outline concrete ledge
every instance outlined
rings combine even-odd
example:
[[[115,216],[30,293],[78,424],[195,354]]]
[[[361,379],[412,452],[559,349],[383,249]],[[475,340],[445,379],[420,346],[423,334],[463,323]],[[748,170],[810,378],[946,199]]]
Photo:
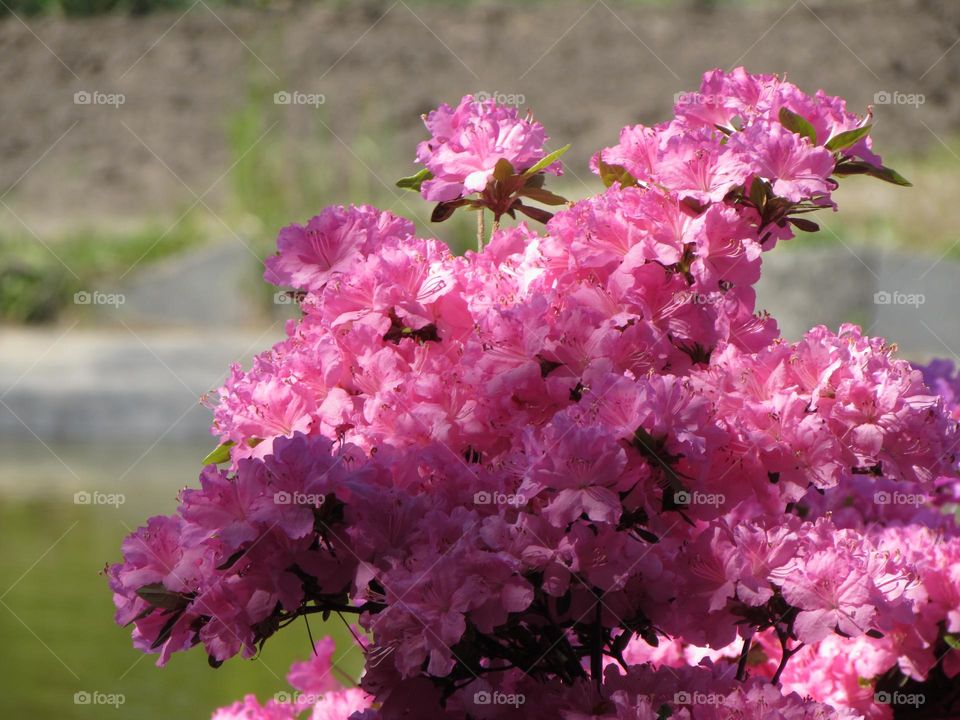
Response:
[[[45,442],[65,442],[92,439],[153,439],[201,441],[209,437],[210,412],[198,404],[202,394],[220,385],[232,361],[240,361],[248,367],[252,356],[282,337],[281,322],[265,330],[239,333],[217,333],[204,330],[149,332],[124,328],[109,331],[74,328],[41,331],[6,329],[0,333],[0,343],[5,350],[0,358],[0,434],[5,439],[41,439]]]
[[[933,356],[957,358],[960,348],[960,263],[953,259],[844,246],[838,243],[820,247],[779,248],[763,256],[763,274],[757,286],[759,308],[767,309],[778,321],[784,337],[795,341],[814,325],[823,324],[835,329],[842,321],[860,324],[868,334],[882,337],[897,344],[903,356],[912,359],[925,359]]]

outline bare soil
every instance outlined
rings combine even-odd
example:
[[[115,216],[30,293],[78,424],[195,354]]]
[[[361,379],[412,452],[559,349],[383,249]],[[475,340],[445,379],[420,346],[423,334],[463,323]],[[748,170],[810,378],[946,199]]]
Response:
[[[253,101],[264,103],[264,117],[278,118],[269,135],[282,137],[291,154],[317,141],[318,125],[329,143],[348,147],[373,129],[384,147],[369,172],[386,183],[410,170],[414,143],[423,136],[418,116],[443,101],[455,102],[463,93],[482,91],[522,95],[558,144],[577,141],[570,157],[573,174],[586,178],[586,160],[594,149],[613,142],[623,124],[665,119],[677,91],[694,88],[703,70],[743,64],[753,71],[784,72],[801,86],[845,95],[856,108],[866,108],[879,92],[924,95],[923,103],[878,106],[877,136],[881,146],[908,153],[954,141],[960,120],[960,3],[955,0],[869,0],[724,3],[622,4],[615,0],[451,3],[385,2],[303,3],[278,11],[211,10],[201,1],[185,14],[67,20],[58,18],[0,20],[0,198],[39,233],[51,228],[179,212],[200,197],[214,209],[227,201],[230,178],[217,182],[236,160],[227,132],[231,118]],[[323,94],[323,106],[274,106],[271,93],[281,90]],[[123,105],[75,104],[75,92],[123,93]],[[317,166],[317,173],[339,173],[339,167]]]

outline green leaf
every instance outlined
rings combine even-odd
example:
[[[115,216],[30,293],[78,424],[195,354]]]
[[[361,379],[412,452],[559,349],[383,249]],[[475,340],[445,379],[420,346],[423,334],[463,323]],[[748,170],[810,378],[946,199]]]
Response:
[[[426,168],[424,168],[414,175],[402,178],[395,183],[397,187],[414,191],[420,192],[422,183],[427,180],[431,179],[435,176]]]
[[[810,122],[800,115],[791,111],[787,107],[782,107],[779,112],[779,120],[782,125],[789,130],[809,139],[811,143],[816,144],[816,131]]]
[[[155,650],[164,644],[171,636],[173,628],[183,615],[182,609],[181,611],[174,613],[161,628],[150,648],[151,650]]]
[[[825,145],[826,149],[832,152],[847,149],[863,138],[867,136],[872,129],[872,125],[865,125],[865,126],[842,132],[830,139]]]
[[[521,203],[517,203],[512,206],[511,210],[515,210],[520,212],[538,222],[545,224],[553,217],[553,214],[547,211],[537,208],[525,205]]]
[[[680,201],[680,205],[687,208],[692,212],[697,215],[701,214],[707,209],[708,205],[703,203],[692,197],[685,197]]]
[[[461,198],[456,200],[441,202],[437,204],[431,214],[431,222],[442,222],[449,218],[457,208],[467,204],[469,201]]]
[[[789,217],[787,220],[800,230],[807,232],[817,232],[821,229],[818,224],[812,221],[806,219],[793,217]]]
[[[189,599],[178,593],[168,590],[163,584],[158,582],[143,586],[136,591],[136,594],[154,607],[166,610],[177,610],[183,608],[189,603]]]
[[[233,566],[250,548],[244,547],[234,552],[227,560],[226,560],[220,565],[215,568],[218,570],[226,570]]]
[[[660,538],[655,534],[641,527],[636,527],[632,529],[638,536],[646,542],[653,544],[656,544],[660,542]]]
[[[523,173],[524,176],[529,176],[541,171],[549,166],[570,149],[571,144],[567,144],[561,148],[549,154]]]
[[[203,465],[216,464],[220,464],[230,460],[230,449],[236,444],[232,441],[228,441],[219,445],[202,460]]]
[[[878,168],[868,163],[860,161],[851,161],[838,164],[833,173],[838,176],[859,175],[868,175],[900,186],[911,187],[911,183],[893,169],[882,166]]]
[[[833,174],[842,177],[844,176],[855,175],[869,174],[873,166],[861,161],[849,161],[840,163],[836,166]]]
[[[502,183],[515,174],[512,164],[506,158],[501,158],[496,164],[493,173],[493,178]]]
[[[621,165],[609,164],[605,163],[601,158],[598,158],[598,168],[601,180],[607,188],[611,186],[616,182],[622,187],[638,186],[638,180],[634,177]]]
[[[868,172],[867,174],[890,183],[906,187],[912,187],[912,183],[905,178],[893,169],[884,166],[880,168],[874,168],[872,172]]]
[[[955,650],[960,650],[960,637],[954,635],[948,634],[944,634],[944,640],[949,647]]]
[[[657,635],[651,626],[645,626],[638,629],[638,633],[645,642],[652,647],[659,647],[659,640]]]
[[[749,198],[758,209],[762,212],[766,204],[768,198],[772,193],[772,189],[769,184],[761,178],[754,177],[749,190]]]
[[[538,202],[548,205],[563,205],[567,203],[567,199],[541,188],[528,187],[521,190],[519,194],[523,196],[528,197]]]
[[[528,187],[540,188],[544,186],[545,182],[545,174],[537,174],[526,178],[524,183],[524,187]]]
[[[146,617],[155,611],[155,607],[149,606],[139,613],[133,619],[126,623],[123,627],[126,628],[133,624],[137,621]]]

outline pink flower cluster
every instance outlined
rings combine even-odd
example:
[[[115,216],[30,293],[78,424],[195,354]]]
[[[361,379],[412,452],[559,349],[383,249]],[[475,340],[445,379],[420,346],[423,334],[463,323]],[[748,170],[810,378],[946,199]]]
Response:
[[[211,720],[296,720],[309,712],[309,720],[341,720],[352,717],[361,719],[366,717],[365,711],[371,707],[372,699],[368,694],[356,687],[344,688],[333,675],[337,669],[332,660],[335,645],[331,639],[326,638],[315,644],[313,656],[307,661],[294,663],[286,679],[296,692],[279,692],[273,699],[261,704],[254,695],[248,695],[243,700],[215,711]]]
[[[784,689],[872,720],[889,720],[904,711],[927,712],[922,717],[949,717],[955,713],[955,688],[960,669],[960,586],[955,569],[960,566],[960,540],[955,527],[933,531],[919,523],[886,527],[877,525],[865,535],[833,527],[823,518],[799,533],[798,527],[761,532],[741,526],[713,536],[701,544],[701,555],[691,566],[704,592],[716,587],[722,604],[732,609],[754,596],[754,586],[744,581],[751,576],[775,577],[780,591],[793,607],[804,608],[796,617],[799,642],[780,675],[776,674],[784,651],[775,628],[757,632],[747,658],[751,677],[778,677]],[[633,640],[624,651],[629,663],[684,668],[707,659],[719,667],[731,668],[737,663],[742,644],[699,646],[676,638],[656,649]],[[823,634],[826,618],[837,630]],[[744,563],[753,568],[746,577],[741,571]],[[872,632],[860,632],[865,623],[873,626]],[[805,560],[811,549],[817,556]]]
[[[813,224],[799,215],[828,205],[839,175],[868,174],[899,181],[869,150],[868,126],[834,97],[805,95],[781,79],[737,71],[708,73],[698,94],[679,103],[675,120],[655,128],[630,128],[593,163],[609,188],[557,212],[540,235],[523,224],[496,230],[483,251],[456,258],[440,242],[415,237],[412,223],[369,207],[330,207],[306,224],[281,230],[277,255],[267,261],[266,279],[301,293],[302,316],[248,371],[236,366],[211,403],[226,468],[205,467],[198,488],[183,491],[176,516],[153,518],[123,543],[124,561],[108,570],[120,624],[133,624],[135,645],[166,662],[173,653],[201,644],[215,667],[238,652],[249,657],[273,634],[303,615],[355,614],[364,633],[361,689],[339,690],[326,683],[330,647],[318,647],[317,660],[294,668],[290,681],[320,702],[260,705],[251,697],[215,717],[367,719],[407,718],[890,718],[881,694],[913,681],[941,703],[960,664],[950,651],[960,631],[960,534],[947,510],[956,499],[956,410],[924,382],[924,374],[854,326],[812,329],[798,344],[779,339],[775,321],[754,308],[762,253]],[[542,127],[468,98],[454,111],[443,107],[427,119],[435,139],[420,149],[434,176],[472,191],[480,187],[495,146],[518,170],[541,157]]]
[[[883,165],[871,149],[870,117],[861,118],[847,110],[844,100],[822,92],[810,97],[793,84],[772,75],[752,75],[740,68],[728,73],[718,70],[705,74],[699,92],[678,95],[674,120],[651,127],[639,125],[622,129],[619,145],[601,151],[594,159],[595,170],[620,180],[668,189],[678,199],[698,207],[743,195],[739,200],[752,205],[770,231],[759,236],[761,244],[778,240],[786,222],[808,229],[803,220],[790,215],[832,205],[830,194],[837,186],[836,177],[854,173],[868,174],[902,184],[909,184]]]
[[[433,176],[423,182],[421,192],[425,199],[440,202],[454,200],[463,196],[484,191],[492,177],[498,161],[507,160],[514,170],[522,172],[532,167],[546,155],[544,144],[548,140],[543,126],[529,115],[521,117],[517,109],[499,105],[492,99],[478,100],[469,95],[464,97],[455,109],[444,104],[424,117],[424,122],[431,135],[430,139],[419,143],[417,150],[417,159]],[[561,168],[558,162],[549,167],[550,172],[559,175]]]

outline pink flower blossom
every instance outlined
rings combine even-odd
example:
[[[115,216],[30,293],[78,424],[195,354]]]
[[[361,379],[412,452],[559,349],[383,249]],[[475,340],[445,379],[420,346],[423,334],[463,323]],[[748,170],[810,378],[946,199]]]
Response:
[[[774,194],[796,203],[804,199],[828,196],[834,187],[828,179],[834,170],[835,162],[830,152],[823,148],[815,146],[807,139],[777,123],[757,122],[734,135],[730,141],[731,148],[739,154],[749,166],[754,175],[771,183]]]
[[[304,225],[291,225],[281,230],[277,241],[278,253],[266,260],[265,280],[275,285],[292,287],[301,290],[319,290],[335,275],[348,272],[362,256],[376,251],[387,238],[408,236],[414,233],[414,225],[409,221],[368,206],[330,207]]]
[[[545,155],[544,145],[548,139],[542,125],[529,117],[521,117],[517,109],[499,105],[493,100],[476,100],[471,96],[465,96],[455,109],[444,104],[424,117],[424,122],[431,135],[431,139],[420,143],[417,149],[417,160],[425,165],[434,176],[421,185],[424,199],[435,201],[447,201],[484,190],[492,176],[497,162],[502,159],[508,160],[515,171],[521,172],[531,167]],[[560,163],[556,163],[547,170],[556,174],[560,173]]]

